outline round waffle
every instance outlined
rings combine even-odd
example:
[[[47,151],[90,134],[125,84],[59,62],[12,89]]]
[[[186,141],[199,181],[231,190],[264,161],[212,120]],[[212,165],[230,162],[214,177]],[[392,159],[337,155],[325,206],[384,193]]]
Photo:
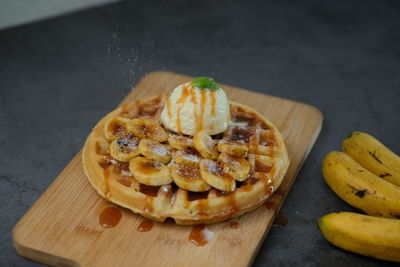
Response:
[[[163,127],[160,116],[168,95],[159,95],[154,97],[138,100],[116,109],[100,120],[88,137],[83,150],[83,163],[85,174],[98,193],[107,200],[131,210],[153,220],[161,222],[168,218],[173,218],[177,224],[186,224],[215,223],[239,216],[260,206],[281,184],[289,165],[289,158],[283,137],[274,125],[259,113],[247,106],[230,101],[231,117],[230,127],[224,133],[213,136],[197,133],[195,137],[179,135],[168,131]]]

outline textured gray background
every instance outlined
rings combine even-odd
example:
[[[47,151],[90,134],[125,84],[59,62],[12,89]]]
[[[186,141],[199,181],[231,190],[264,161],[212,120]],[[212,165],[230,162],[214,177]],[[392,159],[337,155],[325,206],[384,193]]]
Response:
[[[120,0],[47,0],[0,0],[0,29],[4,29],[15,26],[26,24],[48,18],[74,11],[101,5],[105,3],[117,2]]]
[[[333,150],[339,150],[342,139],[353,130],[365,131],[373,134],[396,152],[400,151],[399,126],[400,102],[400,4],[395,1],[272,1],[135,1],[120,3],[0,32],[0,266],[41,266],[17,256],[12,247],[11,229],[79,150],[92,126],[119,103],[141,76],[153,70],[168,70],[195,76],[201,75],[214,77],[221,82],[256,91],[309,103],[321,109],[325,117],[322,132],[295,183],[281,211],[290,221],[285,227],[273,227],[255,259],[255,266],[273,265],[330,266],[368,266],[391,265],[385,262],[366,258],[337,249],[326,242],[316,227],[317,219],[330,212],[353,209],[337,197],[324,182],[321,175],[321,163],[325,154]]]

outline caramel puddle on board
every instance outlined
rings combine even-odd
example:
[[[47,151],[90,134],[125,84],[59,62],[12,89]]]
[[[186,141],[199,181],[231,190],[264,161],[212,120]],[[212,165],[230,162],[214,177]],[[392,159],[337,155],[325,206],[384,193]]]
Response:
[[[116,226],[119,222],[122,216],[122,215],[119,209],[115,207],[105,207],[107,208],[103,209],[99,217],[99,223],[102,227],[107,228],[112,228]]]
[[[208,229],[204,224],[199,224],[201,225],[197,225],[193,226],[190,234],[188,240],[192,243],[197,246],[205,246],[210,241],[211,241],[214,235],[214,233],[209,230]]]
[[[273,201],[267,201],[265,204],[265,206],[268,210],[275,211],[278,207],[277,203]]]
[[[144,219],[138,226],[137,230],[141,232],[146,232],[150,231],[153,227],[153,225],[154,225],[152,221],[147,219]]]
[[[280,214],[277,214],[277,215],[273,223],[273,225],[280,226],[285,226],[288,222],[288,218]]]
[[[235,221],[231,221],[233,222],[230,222],[230,228],[235,229],[239,228],[240,224],[239,226],[239,222]]]

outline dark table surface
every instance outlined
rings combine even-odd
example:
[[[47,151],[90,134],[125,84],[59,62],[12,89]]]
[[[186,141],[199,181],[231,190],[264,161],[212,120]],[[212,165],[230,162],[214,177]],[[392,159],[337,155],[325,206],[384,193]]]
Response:
[[[400,101],[400,5],[397,1],[319,1],[139,1],[119,3],[0,32],[0,266],[40,266],[18,256],[12,246],[11,229],[38,198],[82,146],[87,135],[96,122],[119,103],[141,76],[155,70],[167,70],[194,76],[211,76],[224,83],[264,93],[301,101],[318,107],[324,113],[324,124],[321,134],[302,169],[281,211],[290,221],[285,227],[272,227],[255,260],[254,266],[275,265],[326,265],[367,266],[390,265],[384,262],[363,257],[337,249],[324,240],[316,225],[319,218],[327,213],[353,209],[335,195],[324,182],[321,173],[321,163],[325,154],[333,150],[340,150],[341,141],[351,131],[358,130],[373,134],[396,152],[400,151],[399,126]]]

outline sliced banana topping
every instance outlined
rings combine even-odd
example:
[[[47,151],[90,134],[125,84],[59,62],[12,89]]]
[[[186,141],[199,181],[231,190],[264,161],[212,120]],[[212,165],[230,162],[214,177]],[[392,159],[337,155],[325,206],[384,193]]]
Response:
[[[127,131],[126,130],[126,123],[130,120],[125,118],[120,117],[116,117],[109,120],[105,123],[104,130],[104,134],[107,140],[112,141],[116,139],[125,135]]]
[[[184,136],[170,136],[168,139],[168,141],[169,145],[178,150],[184,150],[188,148],[194,147],[194,144],[192,139],[188,137]]]
[[[132,159],[129,163],[129,168],[135,179],[139,182],[146,185],[153,186],[158,186],[168,184],[173,181],[170,172],[169,168],[162,163],[154,161],[150,159],[147,159],[143,157],[137,157]]]
[[[174,153],[174,162],[181,164],[185,164],[194,166],[198,167],[202,158],[197,151],[191,150],[179,150]]]
[[[159,142],[163,142],[167,141],[168,137],[167,133],[165,131],[155,120],[148,118],[135,118],[137,119],[133,119],[126,123],[126,127],[129,132],[132,133],[141,138],[144,138],[152,140]]]
[[[147,139],[142,139],[139,144],[139,150],[142,155],[149,159],[150,159],[166,164],[170,162],[171,158],[171,153],[166,145],[161,144],[158,142]]]
[[[139,142],[139,138],[131,134],[127,134],[126,136],[118,138],[111,142],[109,147],[110,155],[115,159],[122,162],[127,162],[131,159],[139,155],[139,151],[138,146]]]
[[[250,169],[250,165],[248,161],[244,158],[242,157],[237,157],[229,155],[226,153],[221,153],[219,157],[218,162],[223,168],[223,170],[232,176],[235,180],[239,181],[243,181],[247,179]]]
[[[232,141],[221,139],[223,140],[218,141],[218,146],[217,144],[218,150],[218,151],[222,153],[226,153],[230,155],[239,157],[243,157],[247,156],[248,151],[248,147],[243,143]]]
[[[177,164],[175,163],[170,165],[171,174],[174,181],[180,188],[190,191],[195,192],[200,192],[209,190],[211,188],[201,177],[200,173],[199,168],[191,165],[181,164]]]
[[[200,172],[201,176],[207,183],[213,187],[223,191],[231,192],[235,190],[236,186],[236,182],[229,173],[225,172],[223,168],[214,161],[208,159],[204,159],[200,161]]]
[[[217,160],[219,155],[218,151],[216,147],[216,142],[212,139],[210,135],[209,135],[204,131],[199,131],[194,135],[193,139],[194,145],[197,150],[204,158],[212,159]]]

